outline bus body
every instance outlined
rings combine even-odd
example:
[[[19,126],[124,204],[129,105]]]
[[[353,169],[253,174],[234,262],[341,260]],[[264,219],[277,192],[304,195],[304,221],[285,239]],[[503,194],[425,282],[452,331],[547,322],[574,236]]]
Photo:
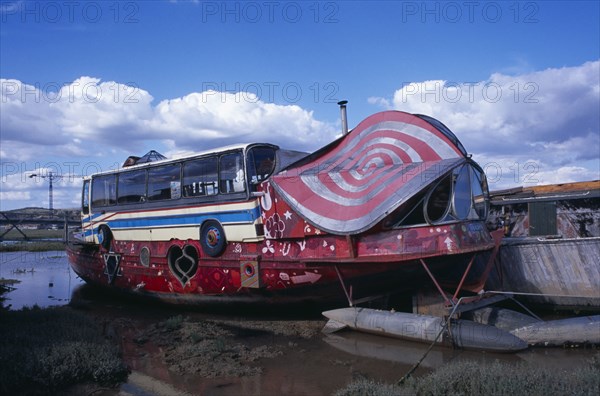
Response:
[[[312,154],[282,149],[273,144],[259,143],[230,146],[177,159],[152,161],[143,157],[121,169],[96,174],[84,179],[82,198],[82,238],[66,248],[73,268],[85,281],[156,297],[172,302],[195,303],[211,299],[281,301],[345,297],[351,304],[356,298],[386,291],[414,290],[433,281],[439,288],[448,285],[471,291],[481,290],[487,274],[494,242],[485,225],[489,198],[482,168],[472,161],[454,134],[436,119],[389,110],[367,118],[352,131]]]
[[[82,227],[85,241],[110,246],[108,239],[138,241],[160,241],[198,239],[201,225],[208,220],[218,221],[222,225],[227,242],[256,242],[264,239],[256,185],[275,172],[276,157],[279,153],[278,165],[285,166],[291,160],[303,157],[306,153],[280,150],[277,146],[266,144],[246,144],[227,147],[174,160],[165,160],[130,166],[122,169],[96,174],[84,180],[82,195]]]

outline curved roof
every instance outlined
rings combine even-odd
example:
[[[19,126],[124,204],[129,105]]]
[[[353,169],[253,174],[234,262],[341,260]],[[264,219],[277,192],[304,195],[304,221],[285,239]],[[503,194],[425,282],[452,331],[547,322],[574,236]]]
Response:
[[[467,155],[457,138],[437,120],[398,111],[386,111],[369,116],[355,128],[325,150],[319,150],[309,158],[271,177],[271,184],[287,203],[297,211],[306,221],[323,230],[335,234],[355,234],[367,230],[448,171],[466,160]]]

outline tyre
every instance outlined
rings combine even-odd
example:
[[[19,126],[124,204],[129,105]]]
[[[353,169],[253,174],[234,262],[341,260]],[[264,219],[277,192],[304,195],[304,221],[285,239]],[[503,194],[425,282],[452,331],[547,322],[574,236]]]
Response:
[[[105,250],[110,251],[111,246],[113,238],[112,233],[108,227],[108,226],[103,225],[99,227],[98,234],[98,239],[100,244]]]
[[[223,252],[226,246],[226,241],[223,229],[219,222],[213,220],[209,220],[202,225],[200,233],[200,244],[205,254],[212,257],[220,256]]]

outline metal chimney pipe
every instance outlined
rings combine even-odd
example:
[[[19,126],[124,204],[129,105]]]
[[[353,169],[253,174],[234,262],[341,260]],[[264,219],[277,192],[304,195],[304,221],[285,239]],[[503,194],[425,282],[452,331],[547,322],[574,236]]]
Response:
[[[347,106],[346,106],[348,102],[347,100],[343,100],[337,103],[340,107],[341,117],[341,122],[342,134],[344,135],[348,133],[347,112]]]

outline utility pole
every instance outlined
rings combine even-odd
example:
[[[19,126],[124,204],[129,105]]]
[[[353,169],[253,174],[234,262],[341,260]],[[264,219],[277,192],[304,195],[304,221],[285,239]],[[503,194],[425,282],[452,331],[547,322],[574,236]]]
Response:
[[[62,175],[58,175],[54,174],[50,171],[47,175],[39,174],[34,173],[34,174],[29,175],[29,178],[38,177],[44,178],[49,180],[49,208],[50,214],[53,214],[53,181],[62,179],[63,177]]]

